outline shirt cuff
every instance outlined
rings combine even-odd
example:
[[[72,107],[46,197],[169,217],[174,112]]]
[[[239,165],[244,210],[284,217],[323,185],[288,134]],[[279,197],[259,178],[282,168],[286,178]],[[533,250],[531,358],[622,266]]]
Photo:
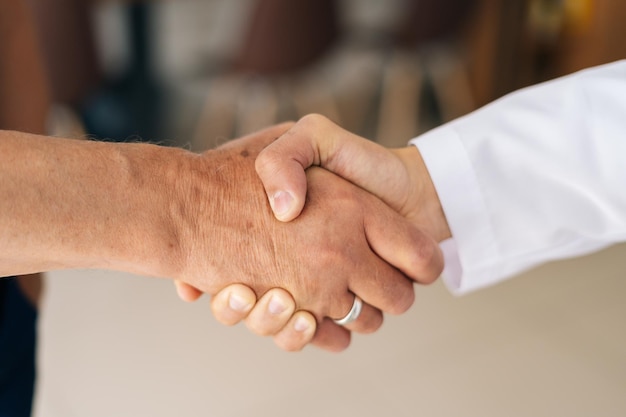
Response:
[[[438,195],[452,235],[451,239],[441,242],[440,246],[443,252],[445,265],[442,277],[452,293],[461,294],[486,286],[497,280],[499,275],[492,261],[499,259],[494,233],[478,180],[467,153],[452,123],[432,130],[409,142],[418,148],[431,177]]]

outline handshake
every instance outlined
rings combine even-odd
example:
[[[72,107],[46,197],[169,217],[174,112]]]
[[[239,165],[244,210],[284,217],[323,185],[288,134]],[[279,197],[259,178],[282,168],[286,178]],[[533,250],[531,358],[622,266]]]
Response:
[[[274,126],[201,154],[179,149],[143,144],[77,141],[0,130],[0,206],[0,276],[22,275],[42,271],[73,268],[101,268],[175,279],[179,297],[191,302],[204,293],[212,295],[212,309],[219,322],[233,324],[243,320],[254,333],[273,336],[280,348],[297,351],[309,343],[336,352],[350,345],[350,332],[373,332],[381,325],[384,313],[398,314],[406,311],[414,301],[413,283],[432,283],[443,270],[443,256],[438,244],[451,235],[432,181],[416,146],[390,150],[343,130],[320,115],[309,115],[297,122]]]
[[[377,330],[383,322],[383,313],[402,314],[414,301],[413,283],[426,284],[433,282],[443,270],[443,259],[438,243],[451,235],[433,184],[417,148],[388,149],[343,130],[322,116],[309,115],[297,122],[277,125],[198,155],[187,153],[177,172],[176,196],[170,202],[173,237],[169,244],[175,261],[166,275],[175,277],[178,294],[183,300],[194,301],[204,293],[212,294],[212,312],[221,323],[231,325],[244,320],[251,332],[272,337],[280,348],[291,351],[302,349],[308,342],[330,351],[341,351],[349,345],[351,332],[368,333]]]

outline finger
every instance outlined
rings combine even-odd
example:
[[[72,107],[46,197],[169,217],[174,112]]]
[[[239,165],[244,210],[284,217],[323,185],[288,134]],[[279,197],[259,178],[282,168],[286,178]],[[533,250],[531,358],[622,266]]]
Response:
[[[302,118],[288,131],[267,147],[259,154],[255,162],[255,168],[263,184],[273,211],[278,220],[287,222],[292,220],[300,214],[304,206],[307,192],[307,185],[305,170],[312,165],[320,165],[325,167],[326,159],[332,159],[336,152],[335,145],[344,141],[336,140],[329,133],[350,134],[331,122],[323,116],[312,114]]]
[[[174,282],[178,296],[184,301],[189,302],[194,302],[202,296],[203,292],[192,286],[179,280],[174,280]]]
[[[363,302],[379,309],[384,312],[397,315],[405,312],[412,306],[415,297],[414,293],[413,282],[397,269],[375,255],[367,257],[363,264],[363,269],[358,275],[351,277],[349,285],[351,291],[360,296]]]
[[[311,313],[304,311],[297,311],[289,320],[289,322],[278,332],[274,336],[274,341],[277,346],[283,350],[292,352],[302,350],[305,346],[311,342],[315,334],[316,328],[316,322],[315,318]]]
[[[318,323],[316,332],[311,343],[315,346],[322,349],[333,352],[340,352],[346,349],[350,345],[351,335],[349,330],[336,324],[329,318],[325,318]]]
[[[225,325],[234,325],[245,319],[256,303],[256,294],[248,287],[241,284],[232,284],[219,291],[211,300],[211,309],[217,321]]]
[[[271,207],[277,219],[285,222],[295,219],[300,213],[304,205],[307,189],[305,169],[313,163],[314,155],[314,150],[307,138],[300,136],[292,136],[287,133],[260,152],[255,162],[255,168],[263,184]]]
[[[424,284],[430,283],[437,279],[443,270],[443,256],[439,247],[435,240],[419,230],[404,218],[379,201],[374,204],[369,205],[365,213],[364,223],[366,236],[371,248],[383,259],[417,282]]]
[[[280,288],[275,288],[267,291],[259,300],[246,319],[245,322],[249,330],[258,335],[266,336],[278,333],[287,323],[292,316],[295,310],[295,303],[289,292]]]
[[[351,331],[359,333],[372,333],[379,329],[383,322],[383,315],[380,310],[364,302],[362,306],[361,312],[356,320],[345,325],[343,327]]]

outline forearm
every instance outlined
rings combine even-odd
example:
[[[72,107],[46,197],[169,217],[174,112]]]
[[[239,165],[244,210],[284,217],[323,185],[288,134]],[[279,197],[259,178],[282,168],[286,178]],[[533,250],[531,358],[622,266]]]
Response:
[[[172,218],[172,201],[177,201],[176,177],[188,158],[185,151],[142,144],[118,144],[78,141],[2,131],[0,139],[0,275],[20,274],[54,269],[77,268],[106,268],[150,275],[173,275],[180,257],[176,230]]]

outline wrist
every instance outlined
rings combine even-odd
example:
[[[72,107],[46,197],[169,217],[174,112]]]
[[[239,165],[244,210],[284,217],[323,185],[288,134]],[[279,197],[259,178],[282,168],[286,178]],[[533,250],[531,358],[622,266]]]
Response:
[[[413,146],[393,150],[403,163],[408,173],[410,185],[406,216],[417,226],[423,230],[439,242],[451,237],[451,233],[438,195],[432,179],[417,147]]]
[[[117,152],[119,156],[122,188],[122,203],[125,207],[126,219],[120,222],[122,249],[125,253],[118,253],[116,259],[122,264],[114,268],[151,276],[177,278],[181,272],[184,263],[183,228],[179,220],[181,212],[185,210],[187,193],[182,184],[196,155],[181,149],[142,144],[120,144]]]

